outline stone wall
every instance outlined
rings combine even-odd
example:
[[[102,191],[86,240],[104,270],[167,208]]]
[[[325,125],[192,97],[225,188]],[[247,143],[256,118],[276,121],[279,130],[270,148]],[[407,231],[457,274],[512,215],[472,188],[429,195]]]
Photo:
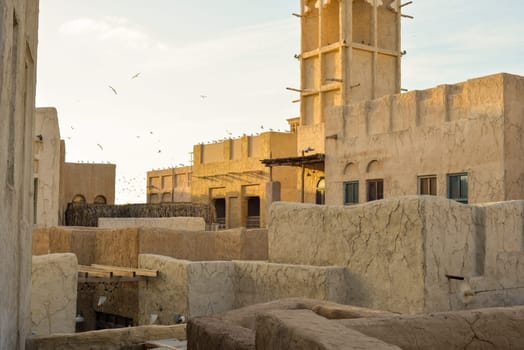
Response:
[[[175,230],[194,231],[204,231],[206,228],[206,224],[204,219],[200,217],[172,217],[168,218],[98,218],[98,227],[105,228],[120,228],[143,227],[150,227],[163,228]]]
[[[79,205],[69,206],[66,211],[65,218],[65,224],[68,226],[84,226],[97,227],[99,218],[153,218],[176,217],[202,217],[208,224],[210,221],[210,211],[209,206],[205,204],[185,203],[165,203],[161,204],[139,204],[117,205]]]
[[[405,313],[418,313],[486,307],[518,305],[524,301],[523,279],[517,266],[524,260],[522,238],[524,234],[524,202],[518,201],[475,206],[465,205],[438,197],[404,197],[353,206],[319,206],[285,203],[275,203],[272,208],[269,235],[269,261],[275,263],[329,266],[344,266],[347,270],[348,303],[357,305]]]
[[[334,267],[316,267],[241,261],[225,262],[192,262],[155,255],[140,255],[139,268],[159,270],[159,277],[139,284],[139,324],[149,324],[152,315],[157,315],[159,324],[173,324],[178,314],[188,318],[222,312],[257,303],[288,297],[306,297],[345,303],[348,298],[345,277],[345,269]]]
[[[75,319],[77,308],[77,278],[78,272],[76,255],[70,253],[68,254],[57,254],[38,256],[34,256],[32,262],[31,318],[32,318],[32,333],[36,335],[48,335],[56,333],[71,333],[75,332]]]
[[[30,309],[31,291],[31,233],[33,221],[33,139],[38,29],[38,0],[0,0],[0,170],[0,253],[0,280],[2,284],[0,291],[0,349],[23,349],[26,336],[30,335],[31,325]]]

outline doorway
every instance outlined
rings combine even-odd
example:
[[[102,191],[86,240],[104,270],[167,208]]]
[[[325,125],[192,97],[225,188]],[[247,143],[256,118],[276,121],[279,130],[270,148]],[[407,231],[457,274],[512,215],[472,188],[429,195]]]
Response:
[[[217,198],[213,200],[213,202],[214,207],[216,216],[215,223],[218,224],[218,229],[225,229],[226,225],[226,202],[225,198]]]
[[[260,226],[260,197],[256,196],[257,197],[248,197],[247,200],[247,213],[246,228],[259,228]]]

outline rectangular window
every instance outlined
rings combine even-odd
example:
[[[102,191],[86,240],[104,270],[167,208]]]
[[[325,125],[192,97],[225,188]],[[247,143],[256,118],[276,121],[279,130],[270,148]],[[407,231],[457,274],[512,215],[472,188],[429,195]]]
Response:
[[[419,195],[432,195],[436,196],[437,194],[437,180],[436,176],[422,176],[418,178],[418,187],[419,185],[418,191]]]
[[[379,179],[375,180],[368,180],[367,183],[367,200],[370,201],[378,200],[383,199],[383,179]]]
[[[344,188],[344,203],[345,205],[358,204],[359,202],[359,182],[357,181],[349,181],[351,182],[346,182],[343,184]]]
[[[461,203],[468,204],[468,173],[462,173],[460,174],[452,174],[448,175],[448,198],[455,200]]]

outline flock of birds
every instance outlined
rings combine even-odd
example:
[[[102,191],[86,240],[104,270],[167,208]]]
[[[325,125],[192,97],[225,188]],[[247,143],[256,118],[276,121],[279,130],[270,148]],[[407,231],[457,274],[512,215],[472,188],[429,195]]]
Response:
[[[124,192],[128,196],[142,196],[144,193],[144,188],[143,183],[145,183],[145,178],[140,179],[136,177],[127,177],[123,176],[118,179],[117,187],[118,185],[120,191]],[[222,142],[229,139],[240,138],[233,136],[233,132],[229,130],[225,130],[227,136],[222,139],[203,142],[200,144],[210,144]],[[154,131],[150,130],[146,135],[136,135],[135,139],[150,139],[156,136]],[[270,128],[266,130],[262,124],[260,128],[261,131],[257,133],[251,133],[249,136],[255,136],[267,131],[276,131],[281,132],[280,128],[276,130]],[[119,96],[119,91],[112,85],[107,85],[107,87],[115,96]],[[155,151],[158,155],[164,152],[160,146],[160,140],[158,139],[156,143],[157,147]],[[104,147],[101,142],[97,142],[96,145],[100,152],[104,152]],[[135,80],[141,76],[141,72],[137,72],[129,78]],[[209,98],[206,94],[199,95],[200,100],[205,101]],[[72,132],[75,132],[76,128],[74,126],[70,126]],[[248,136],[245,132],[240,136],[243,137]],[[66,139],[71,140],[72,136],[68,136]],[[179,163],[178,166],[186,166],[182,163]]]

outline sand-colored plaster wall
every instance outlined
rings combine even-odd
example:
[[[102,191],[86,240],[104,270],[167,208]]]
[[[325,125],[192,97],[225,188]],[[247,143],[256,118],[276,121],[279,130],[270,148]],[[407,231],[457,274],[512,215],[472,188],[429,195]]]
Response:
[[[79,265],[89,265],[95,263],[95,252],[96,230],[92,228],[84,227],[52,227],[50,228],[35,228],[33,231],[33,255],[42,255],[60,253],[74,253],[77,257]]]
[[[384,179],[384,198],[418,194],[418,176],[436,176],[436,195],[448,197],[448,174],[468,173],[468,203],[480,203],[523,198],[521,175],[523,171],[523,142],[520,137],[524,122],[522,115],[524,108],[522,101],[524,78],[505,74],[498,74],[451,85],[442,85],[435,88],[421,91],[413,91],[399,95],[393,95],[348,106],[333,108],[326,118],[326,136],[333,136],[325,140],[326,154],[326,203],[331,204],[344,204],[344,181],[359,181],[359,199],[361,204],[367,200],[366,180]]]
[[[259,227],[266,227],[266,200],[265,186],[270,181],[268,169],[259,160],[280,156],[280,157],[296,156],[296,133],[265,132],[256,136],[244,136],[237,140],[228,140],[214,144],[200,144],[194,146],[194,160],[192,182],[191,187],[192,201],[196,203],[204,203],[212,205],[215,199],[225,199],[225,228],[247,227],[248,197],[260,197]],[[280,181],[282,185],[282,195],[288,200],[296,200],[296,169],[288,167],[283,167],[273,174],[273,181]]]
[[[154,339],[165,339],[174,338],[183,340],[186,336],[186,325],[175,325],[173,326],[152,326],[132,327],[116,329],[110,329],[72,334],[65,334],[48,336],[34,337],[28,338],[27,347],[28,350],[54,350],[58,349],[65,350],[111,350],[134,349],[139,348],[147,341]]]
[[[2,284],[0,291],[0,349],[24,349],[25,338],[30,335],[31,327],[30,305],[31,297],[31,233],[33,222],[33,140],[38,30],[38,0],[0,0],[0,170],[0,222],[3,226],[0,230],[0,280]]]
[[[523,169],[524,159],[524,139],[522,136],[524,133],[524,78],[519,76],[504,74],[503,78],[504,86],[504,109],[505,119],[504,158],[505,166],[507,170],[505,174],[505,200],[524,199],[524,173]]]
[[[51,253],[64,253],[71,252],[76,254],[80,265],[103,264],[136,267],[138,254],[154,254],[195,261],[224,260],[267,260],[267,230],[263,229],[246,230],[242,228],[220,231],[185,231],[160,228],[145,227],[121,229],[79,227],[62,227],[43,229],[33,229],[33,255],[43,255]]]
[[[139,268],[159,270],[159,277],[139,284],[139,324],[149,324],[151,320],[151,315],[158,315],[157,324],[171,324],[175,323],[177,315],[182,315],[186,318],[226,311],[233,308],[234,300],[233,284],[234,266],[233,262],[192,262],[155,255],[141,254],[139,260]]]
[[[348,296],[348,287],[346,281],[346,272],[344,268],[336,267],[325,267],[283,264],[275,264],[264,262],[235,261],[235,309],[250,305],[284,298],[299,297],[333,301],[346,304]]]
[[[328,266],[342,266],[348,269],[348,288],[349,300],[352,304],[393,311],[412,312],[421,312],[424,308],[424,231],[421,200],[417,198],[404,198],[349,207],[327,206],[317,206],[306,204],[274,203],[270,211],[271,218],[268,237],[269,247],[269,261],[274,263]]]
[[[32,260],[32,276],[31,307],[32,329],[33,334],[38,335],[48,335],[56,333],[71,333],[75,332],[75,318],[77,309],[77,260],[74,254],[69,253],[67,254],[57,254],[38,256],[34,256]]]
[[[518,349],[524,347],[524,309],[521,305],[516,307],[484,309],[411,316],[403,315],[381,318],[365,318],[335,321],[336,323],[369,336],[399,347],[405,350],[428,349],[448,349],[452,350],[473,349]]]
[[[139,240],[138,235],[138,229],[134,228],[128,228],[124,229],[104,230],[96,230],[95,257],[95,261],[99,264],[126,267],[138,267]]]
[[[37,108],[35,116],[34,165],[35,178],[37,182],[37,187],[35,195],[37,203],[36,206],[36,216],[35,223],[40,226],[45,227],[57,226],[59,222],[60,165],[61,155],[60,150],[61,144],[57,113],[56,108]]]
[[[523,241],[524,233],[524,201],[516,201],[483,205],[465,205],[439,197],[429,196],[413,196],[380,201],[354,206],[316,206],[286,203],[275,203],[272,208],[269,235],[269,261],[277,263],[344,266],[347,270],[348,303],[385,310],[407,313],[431,312],[489,307],[518,305],[524,301],[524,278],[520,272],[519,265],[524,263]]]
[[[204,219],[199,217],[171,217],[167,218],[98,218],[98,227],[103,228],[120,228],[143,227],[152,227],[172,229],[188,231],[204,231],[206,224]]]
[[[97,196],[103,196],[106,200],[106,204],[114,204],[115,200],[115,187],[116,165],[112,164],[100,164],[68,163],[63,163],[60,176],[62,183],[60,206],[61,211],[65,213],[68,203],[72,202],[74,197],[81,194],[85,199],[87,204],[93,204]]]
[[[178,315],[189,317],[207,315],[253,304],[288,297],[306,297],[345,303],[348,297],[347,293],[346,272],[344,268],[289,265],[260,262],[235,261],[193,262],[155,255],[141,254],[139,258],[139,268],[159,270],[159,277],[139,284],[139,324],[149,324],[152,315],[157,315],[159,324],[172,324]]]

